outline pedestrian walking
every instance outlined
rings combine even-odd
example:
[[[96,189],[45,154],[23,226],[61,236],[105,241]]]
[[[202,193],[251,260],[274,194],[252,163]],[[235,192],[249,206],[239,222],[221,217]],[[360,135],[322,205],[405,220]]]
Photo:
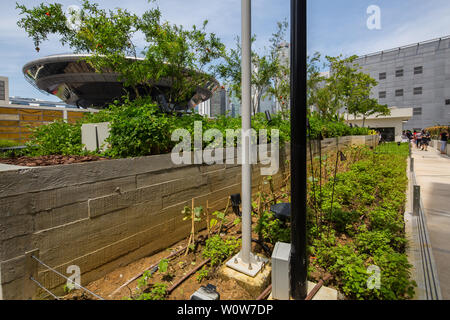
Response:
[[[445,154],[447,153],[446,150],[449,137],[449,133],[446,131],[442,131],[440,135],[441,144],[441,148],[440,150],[441,154]]]
[[[401,140],[402,138],[401,142],[403,143],[407,143],[409,142],[409,138],[406,131],[403,131],[402,133]]]
[[[408,131],[407,129],[406,134],[410,142],[413,138],[413,135],[411,131],[409,129]]]
[[[424,130],[422,130],[421,139],[421,150],[425,151],[429,151],[427,150],[430,140],[431,142],[431,137],[428,131]]]
[[[421,146],[422,138],[422,133],[419,131],[415,133],[416,146],[418,150]]]

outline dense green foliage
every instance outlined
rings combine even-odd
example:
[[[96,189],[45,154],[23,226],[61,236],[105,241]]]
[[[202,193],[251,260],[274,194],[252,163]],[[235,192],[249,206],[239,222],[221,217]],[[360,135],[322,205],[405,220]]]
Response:
[[[346,124],[340,119],[337,116],[332,118],[325,118],[316,113],[312,113],[309,117],[309,121],[311,129],[311,133],[310,134],[312,139],[318,139],[320,132],[324,138],[328,138],[345,136],[360,135],[371,135],[371,130],[365,127],[351,127]]]
[[[171,141],[171,135],[175,129],[186,129],[194,138],[194,121],[201,121],[203,133],[210,129],[218,129],[226,138],[226,130],[237,130],[241,128],[241,119],[224,116],[220,116],[216,119],[209,119],[197,114],[179,116],[161,113],[156,105],[149,100],[144,98],[133,101],[117,102],[111,105],[109,109],[90,115],[83,123],[110,122],[111,133],[107,141],[109,146],[106,155],[117,158],[142,156],[169,153],[179,141]],[[71,124],[60,121],[36,128],[28,145],[30,146],[29,153],[35,155],[50,155],[54,154],[73,155],[85,154],[81,139],[81,123]],[[341,121],[322,120],[314,116],[310,118],[311,128],[311,139],[318,139],[320,132],[324,138],[348,135],[370,135],[370,130],[366,128],[351,128]],[[272,116],[272,120],[268,122],[264,114],[260,113],[252,117],[252,126],[257,133],[262,129],[267,129],[267,141],[271,142],[271,129],[279,130],[280,144],[290,141],[290,120],[285,120],[281,113]],[[203,141],[203,147],[208,146],[210,142]],[[224,147],[227,141],[224,139]],[[32,149],[32,145],[38,147]],[[194,142],[192,137],[192,146]]]
[[[169,153],[179,141],[171,141],[172,132],[177,129],[186,129],[190,134],[192,148],[194,143],[194,125],[196,121],[201,122],[203,133],[210,129],[218,129],[224,137],[223,146],[227,146],[226,136],[227,130],[239,130],[241,126],[241,118],[234,118],[226,116],[220,116],[215,119],[209,119],[198,114],[187,114],[179,115],[162,113],[155,103],[149,98],[139,98],[134,100],[115,101],[109,108],[96,113],[90,114],[83,120],[75,124],[58,121],[35,128],[30,140],[27,144],[28,148],[25,152],[29,156],[52,155],[81,155],[86,154],[81,139],[81,124],[88,123],[110,122],[110,135],[107,141],[108,147],[105,155],[116,158],[144,156]],[[317,139],[321,133],[324,138],[351,135],[370,135],[370,130],[366,128],[352,128],[348,126],[340,119],[326,120],[320,118],[316,113],[310,116],[311,133],[311,139]],[[252,126],[258,134],[262,129],[267,129],[267,142],[271,142],[271,129],[279,130],[280,145],[290,140],[290,122],[286,113],[273,114],[270,122],[263,113],[259,113],[252,117]],[[213,141],[203,141],[204,148]]]
[[[52,123],[38,127],[33,132],[30,140],[27,144],[28,155],[34,156],[49,155],[76,155],[83,154],[83,147],[81,141],[81,123],[73,124],[69,124],[61,120],[59,120]]]
[[[333,275],[332,283],[337,287],[350,299],[383,299],[387,300],[408,299],[414,295],[414,282],[410,280],[410,268],[405,251],[407,245],[403,215],[406,198],[405,192],[407,184],[406,167],[406,158],[409,152],[408,144],[389,143],[378,146],[374,151],[366,147],[354,147],[344,150],[347,158],[334,179],[335,157],[327,158],[323,165],[330,176],[327,182],[319,187],[318,178],[309,179],[308,237],[311,260],[310,269],[315,270],[320,269]],[[279,241],[290,242],[290,229],[277,220],[271,212],[264,212],[259,220],[255,231],[261,234],[265,240],[273,244]],[[367,268],[373,265],[381,270],[381,285],[379,289],[369,289],[367,284],[371,275]],[[314,197],[318,202],[314,206]],[[315,188],[311,188],[315,182]]]
[[[325,214],[323,221],[323,228],[313,229],[316,233],[311,244],[311,252],[316,258],[317,265],[334,274],[336,283],[350,299],[410,299],[414,293],[414,283],[410,280],[409,265],[405,251],[406,245],[403,216],[406,197],[405,192],[407,184],[406,167],[406,157],[409,151],[408,144],[385,144],[368,154],[367,158],[354,163],[348,171],[340,173],[322,188],[323,196],[322,209]],[[381,288],[369,289],[367,283],[370,275],[366,269],[371,265],[375,265],[381,269]],[[331,199],[333,184],[335,188],[333,210],[331,210]],[[312,217],[311,224],[315,223]]]
[[[324,223],[326,231],[318,232],[311,246],[311,253],[317,258],[316,262],[321,267],[333,273],[336,281],[346,295],[351,298],[358,299],[403,299],[413,297],[413,284],[409,278],[409,264],[404,250],[406,245],[403,216],[406,197],[405,193],[407,182],[405,157],[408,153],[408,145],[387,144],[379,147],[365,159],[354,163],[348,172],[338,173],[334,179],[323,187],[323,211],[325,212]],[[381,270],[381,289],[368,289],[366,284],[369,276],[366,270],[371,265],[377,265]],[[331,196],[334,183],[335,190],[333,211],[331,209]],[[344,235],[344,240],[351,237],[354,241],[341,241]],[[398,151],[395,155],[393,151],[395,147]]]
[[[74,11],[66,15],[63,11],[62,5],[58,3],[42,3],[34,7],[19,4],[15,5],[19,12],[20,18],[17,24],[23,29],[34,42],[37,51],[41,50],[38,46],[52,37],[58,39],[63,46],[67,46],[76,53],[89,53],[88,57],[83,58],[97,72],[108,70],[117,73],[130,93],[139,96],[152,94],[156,96],[163,93],[168,104],[168,108],[174,110],[177,106],[186,108],[199,87],[203,87],[212,79],[212,75],[207,73],[213,63],[222,57],[225,49],[219,38],[213,33],[206,33],[207,20],[199,27],[194,25],[189,28],[172,24],[162,19],[162,13],[152,0],[148,1],[148,7],[135,14],[125,9],[117,8],[110,10],[102,9],[97,3],[87,0],[80,2],[80,15]],[[167,80],[171,85],[162,89],[156,84]],[[138,57],[142,59],[129,59],[129,57]]]

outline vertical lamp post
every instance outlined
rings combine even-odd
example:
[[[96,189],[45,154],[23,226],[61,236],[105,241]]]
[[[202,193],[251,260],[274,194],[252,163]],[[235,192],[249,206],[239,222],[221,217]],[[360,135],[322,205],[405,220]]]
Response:
[[[306,298],[307,294],[307,264],[306,241],[306,179],[307,135],[306,110],[307,106],[306,95],[306,64],[307,58],[306,7],[307,0],[291,0],[291,112],[291,228],[291,245],[290,268],[290,287],[291,297],[296,300],[302,300]]]
[[[251,175],[250,152],[250,147],[251,111],[251,0],[242,0],[242,58],[242,134],[242,212],[242,247],[241,256],[243,264],[250,264],[251,240]]]
[[[242,247],[239,253],[226,263],[227,266],[247,275],[253,277],[260,271],[263,264],[266,260],[251,253],[252,238],[251,237],[252,231],[251,210],[252,212],[251,201],[252,192],[251,179],[251,156],[250,152],[251,146],[251,0],[241,0],[242,8],[242,60],[241,64],[242,70],[242,105],[241,109],[242,119],[242,206]]]

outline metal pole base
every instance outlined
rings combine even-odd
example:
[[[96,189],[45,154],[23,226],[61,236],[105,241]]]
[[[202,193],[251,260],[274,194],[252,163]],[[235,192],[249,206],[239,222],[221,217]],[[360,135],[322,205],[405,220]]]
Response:
[[[251,277],[255,277],[269,260],[266,258],[255,255],[252,253],[250,253],[250,263],[243,263],[241,256],[241,251],[233,257],[226,263],[226,266],[237,271],[247,275]]]

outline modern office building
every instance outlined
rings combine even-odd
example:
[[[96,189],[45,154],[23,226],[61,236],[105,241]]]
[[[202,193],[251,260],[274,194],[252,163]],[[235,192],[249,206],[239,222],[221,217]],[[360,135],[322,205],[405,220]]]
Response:
[[[227,108],[227,92],[225,88],[221,87],[214,92],[210,100],[210,116],[212,117],[216,117],[220,115],[225,115]]]
[[[372,93],[372,97],[378,99],[380,104],[386,104],[390,107],[407,108],[413,108],[413,117],[405,124],[404,128],[410,130],[426,128],[437,124],[444,125],[450,124],[450,37],[437,39],[418,43],[362,56],[355,61],[378,82]]]

